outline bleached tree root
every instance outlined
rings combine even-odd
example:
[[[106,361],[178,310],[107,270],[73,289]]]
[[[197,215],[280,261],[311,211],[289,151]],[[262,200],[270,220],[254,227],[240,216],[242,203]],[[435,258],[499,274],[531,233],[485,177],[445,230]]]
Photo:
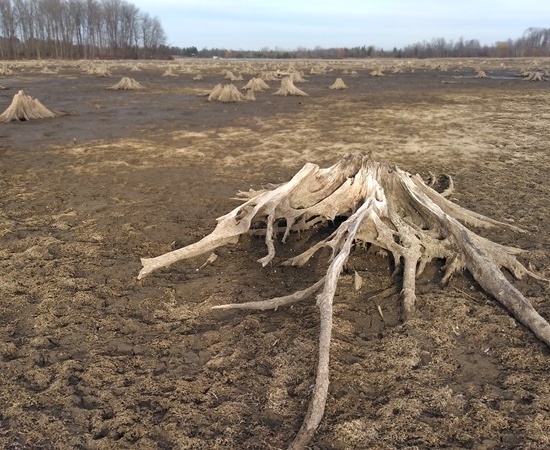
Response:
[[[349,88],[347,86],[342,79],[343,78],[337,78],[333,84],[329,86],[329,89],[337,90],[341,90]]]
[[[286,77],[281,80],[281,88],[271,95],[292,96],[308,96],[308,94],[295,86],[293,81],[291,77]]]
[[[111,90],[140,90],[145,89],[143,85],[142,85],[134,79],[133,78],[124,76],[119,82],[112,86],[106,88],[106,89]]]
[[[57,117],[65,114],[64,112],[51,110],[46,107],[37,99],[34,99],[26,94],[21,89],[14,97],[10,105],[0,116],[0,123],[7,123],[11,121],[27,121],[32,119],[49,118]]]
[[[225,103],[236,102],[240,102],[246,100],[245,96],[232,84],[228,84],[223,86],[219,85],[215,87],[213,91],[208,95],[208,101],[217,101]]]
[[[527,72],[522,80],[527,81],[546,81],[546,79],[542,71],[536,71],[534,72]]]
[[[268,254],[259,260],[265,267],[275,256],[274,238],[280,233],[284,243],[291,232],[305,230],[341,217],[347,217],[333,233],[301,254],[284,261],[284,265],[303,266],[319,249],[329,247],[332,251],[325,276],[310,287],[286,296],[263,301],[215,306],[216,309],[275,309],[304,299],[318,292],[317,301],[320,311],[319,357],[315,386],[303,424],[289,448],[293,450],[305,449],[323,417],[329,385],[329,357],[332,327],[332,305],[339,277],[354,245],[375,245],[392,255],[396,266],[402,269],[402,296],[404,319],[410,318],[415,312],[415,279],[433,259],[445,260],[443,283],[459,270],[467,269],[485,291],[493,296],[544,343],[550,347],[550,325],[502,273],[501,268],[507,269],[517,278],[527,275],[543,280],[525,267],[515,258],[522,250],[493,242],[478,235],[466,227],[504,227],[520,232],[519,228],[507,223],[497,221],[460,207],[446,198],[455,187],[450,176],[443,195],[434,190],[435,178],[429,183],[394,166],[374,161],[364,155],[347,155],[333,166],[323,169],[309,162],[287,183],[258,191],[240,192],[239,197],[244,203],[220,218],[214,231],[198,242],[157,257],[141,259],[143,267],[138,276],[138,280],[157,269],[168,266],[178,261],[197,256],[229,243],[236,243],[242,234],[264,234]]]
[[[474,78],[479,79],[489,78],[485,71],[481,70],[477,70],[475,75]]]
[[[261,92],[265,91],[269,89],[269,85],[267,85],[263,79],[259,77],[255,77],[257,78],[252,78],[245,86],[240,89],[245,90],[259,91]]]

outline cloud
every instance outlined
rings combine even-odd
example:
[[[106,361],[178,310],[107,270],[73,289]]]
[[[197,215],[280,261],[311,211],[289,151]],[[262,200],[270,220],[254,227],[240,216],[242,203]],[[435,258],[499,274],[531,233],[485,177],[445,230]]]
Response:
[[[246,0],[231,2],[216,0],[140,0],[134,3],[142,10],[159,17],[172,45],[183,46],[254,49],[276,46],[291,49],[301,46],[312,48],[317,45],[328,47],[371,45],[386,48],[400,47],[417,42],[439,37],[454,41],[462,36],[466,39],[478,39],[483,44],[492,44],[497,40],[519,37],[529,26],[549,26],[540,22],[550,17],[550,3],[537,0],[525,0],[521,2],[506,0],[443,2],[439,0],[387,0],[383,2],[370,0],[280,0],[276,1]]]

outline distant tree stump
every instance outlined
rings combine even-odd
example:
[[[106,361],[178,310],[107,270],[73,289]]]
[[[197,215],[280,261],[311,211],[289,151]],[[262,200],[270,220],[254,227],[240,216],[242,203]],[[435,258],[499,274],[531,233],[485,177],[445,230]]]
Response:
[[[0,116],[0,123],[6,123],[12,121],[27,121],[32,119],[51,118],[60,116],[65,114],[64,112],[51,110],[44,106],[40,101],[25,94],[23,90],[20,90],[14,97],[10,105]]]
[[[329,89],[337,90],[341,90],[346,89],[348,88],[342,79],[343,78],[337,78],[333,84],[329,86]]]
[[[296,87],[290,77],[286,77],[281,80],[281,85],[280,89],[276,91],[273,95],[290,96],[308,96],[308,94]]]
[[[123,77],[118,83],[112,86],[106,88],[106,89],[111,90],[141,90],[146,88],[143,86],[138,82],[134,79],[129,77]]]
[[[528,72],[524,74],[524,76],[523,80],[526,81],[546,81],[546,79],[544,76],[543,72],[539,71],[535,71],[533,72]]]
[[[216,86],[208,96],[208,101],[217,101],[227,103],[241,102],[246,100],[246,97],[237,89],[235,85],[229,84],[222,86],[221,84]]]

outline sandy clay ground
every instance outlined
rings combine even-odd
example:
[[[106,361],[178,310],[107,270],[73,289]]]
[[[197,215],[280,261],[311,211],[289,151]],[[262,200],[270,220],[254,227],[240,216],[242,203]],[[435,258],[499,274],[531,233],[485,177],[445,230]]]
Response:
[[[59,118],[0,124],[0,449],[281,449],[289,444],[302,422],[315,377],[319,321],[314,299],[272,312],[210,311],[212,305],[268,298],[301,290],[319,279],[326,268],[326,253],[301,269],[256,263],[266,252],[262,237],[249,237],[217,251],[218,260],[202,268],[207,256],[174,264],[138,281],[141,257],[152,257],[198,240],[214,228],[216,218],[236,207],[235,192],[286,181],[308,161],[327,167],[348,152],[364,152],[414,173],[449,173],[457,186],[451,200],[472,210],[523,227],[525,234],[493,229],[476,231],[495,241],[527,250],[519,259],[545,278],[550,278],[550,82],[528,82],[514,76],[534,61],[497,61],[334,62],[302,61],[293,64],[308,80],[297,84],[309,97],[273,97],[280,81],[269,81],[270,91],[257,93],[255,102],[223,104],[196,95],[224,82],[223,69],[244,75],[239,88],[261,70],[289,70],[289,63],[194,61],[140,64],[137,72],[130,63],[107,62],[112,76],[105,78],[84,73],[85,64],[63,63],[13,63],[11,75],[0,76],[0,113],[20,88],[51,108],[71,113]],[[550,351],[491,297],[482,292],[467,272],[441,286],[441,263],[434,264],[418,281],[418,317],[403,325],[398,288],[390,295],[379,295],[395,284],[387,258],[355,249],[341,279],[335,303],[335,325],[331,357],[331,382],[326,412],[311,449],[550,449]],[[545,317],[550,320],[549,285],[527,279],[514,282]],[[277,247],[277,261],[309,246],[330,231],[330,226],[295,236]],[[129,75],[145,86],[141,92],[104,89]],[[328,90],[337,77],[343,78],[348,90]],[[352,281],[355,270],[364,280],[363,288],[357,292]],[[474,79],[474,67],[481,66],[491,78]],[[384,68],[384,78],[369,75],[376,66]],[[169,63],[177,76],[163,76]],[[538,68],[549,67],[550,61],[537,61]]]

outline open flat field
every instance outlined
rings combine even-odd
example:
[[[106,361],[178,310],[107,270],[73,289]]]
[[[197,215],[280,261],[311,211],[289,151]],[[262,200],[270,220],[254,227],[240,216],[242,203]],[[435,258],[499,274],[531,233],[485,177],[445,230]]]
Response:
[[[278,244],[275,263],[264,268],[256,261],[266,254],[263,238],[250,236],[216,251],[218,260],[201,268],[207,256],[180,262],[137,281],[141,257],[152,257],[199,240],[215,227],[215,219],[236,207],[235,192],[289,180],[307,161],[328,167],[348,152],[362,152],[416,174],[448,173],[456,184],[451,200],[471,210],[524,228],[525,233],[494,229],[475,230],[486,238],[527,250],[518,259],[538,274],[550,279],[550,82],[528,82],[515,75],[529,66],[542,70],[550,66],[549,60],[455,61],[348,61],[246,62],[189,60],[138,64],[139,71],[130,71],[134,63],[107,62],[110,78],[86,74],[87,62],[13,63],[12,73],[0,77],[0,114],[20,89],[52,109],[71,113],[63,117],[0,124],[0,449],[52,449],[279,449],[288,446],[303,420],[315,378],[319,315],[314,299],[269,312],[211,311],[213,305],[271,298],[306,288],[325,274],[325,258],[315,259],[303,269],[278,265],[284,257],[303,250],[331,230],[331,226],[291,236],[285,244]],[[395,283],[386,256],[354,249],[337,290],[331,358],[331,382],[325,415],[312,444],[312,449],[550,449],[550,351],[464,272],[441,286],[441,263],[433,264],[417,281],[417,318],[402,324],[399,288],[384,296]],[[209,102],[200,94],[225,81],[223,69],[244,76],[237,88],[262,71],[287,71],[294,68],[308,80],[295,83],[308,97],[273,96],[281,82],[267,80],[270,90],[256,93],[256,101],[237,103]],[[545,318],[550,319],[550,285],[528,278],[514,282]],[[141,91],[105,90],[126,75],[145,86]],[[327,89],[340,76],[349,89]],[[362,275],[363,288],[354,290],[354,272]],[[474,79],[475,67],[485,70],[490,78]],[[374,68],[383,68],[383,78],[370,75]],[[170,64],[176,76],[162,76]]]

